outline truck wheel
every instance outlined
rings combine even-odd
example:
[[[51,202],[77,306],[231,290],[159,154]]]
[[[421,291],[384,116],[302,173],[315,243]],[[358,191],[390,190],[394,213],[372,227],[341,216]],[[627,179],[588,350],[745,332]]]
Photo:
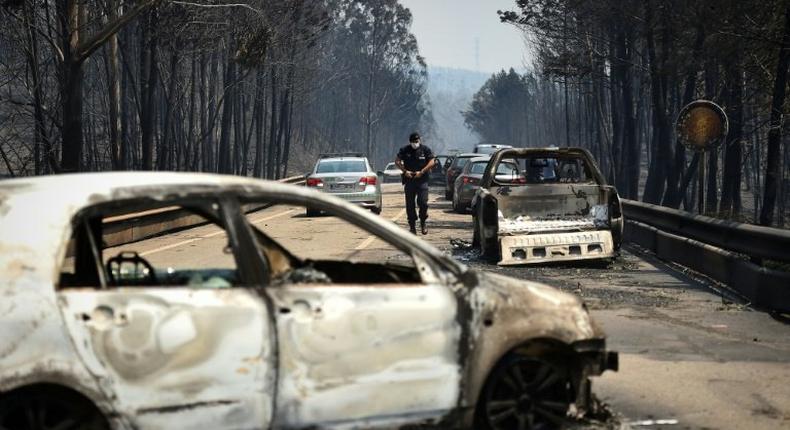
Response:
[[[479,238],[481,253],[482,257],[486,260],[493,263],[497,263],[500,259],[500,248],[498,238],[490,239],[483,237]]]

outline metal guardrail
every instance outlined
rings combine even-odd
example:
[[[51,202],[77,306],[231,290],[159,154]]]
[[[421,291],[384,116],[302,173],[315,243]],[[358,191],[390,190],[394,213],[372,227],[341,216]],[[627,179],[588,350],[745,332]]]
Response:
[[[694,239],[720,248],[746,255],[752,258],[768,259],[786,262],[790,262],[790,231],[718,219],[701,215],[697,215],[674,209],[631,200],[622,199],[623,211],[627,219],[636,220],[664,231]]]
[[[790,312],[790,272],[775,270],[757,265],[753,260],[766,259],[790,261],[790,231],[721,220],[645,203],[623,199],[622,203],[625,220],[625,238],[654,252],[659,258],[685,266],[725,284],[757,307],[782,312]]]
[[[306,175],[299,175],[281,179],[277,181],[289,184],[299,185],[303,185],[306,179]]]
[[[109,247],[128,244],[171,232],[207,224],[205,219],[188,211],[175,207],[158,209],[104,219],[103,228],[103,238],[104,246]],[[306,175],[301,175],[280,179],[279,182],[296,185],[304,185]],[[266,208],[268,205],[245,207],[245,212],[249,213]]]

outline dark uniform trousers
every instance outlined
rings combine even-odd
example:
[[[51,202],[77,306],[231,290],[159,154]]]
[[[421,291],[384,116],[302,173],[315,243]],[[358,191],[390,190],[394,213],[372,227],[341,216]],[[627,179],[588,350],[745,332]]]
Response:
[[[414,204],[419,207],[419,218],[423,223],[428,217],[428,204],[429,188],[428,181],[424,180],[407,180],[404,186],[404,193],[405,191],[407,219],[410,225],[411,226],[415,225],[418,215]]]

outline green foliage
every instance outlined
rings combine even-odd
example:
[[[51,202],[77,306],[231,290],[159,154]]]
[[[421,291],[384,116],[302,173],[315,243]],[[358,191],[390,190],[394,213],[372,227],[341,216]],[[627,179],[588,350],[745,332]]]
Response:
[[[525,146],[527,133],[526,122],[529,108],[533,95],[530,91],[530,81],[533,77],[526,75],[522,76],[511,68],[508,72],[502,71],[492,76],[475,95],[469,109],[463,113],[465,122],[470,129],[480,135],[483,142],[489,143],[508,144],[516,146]]]

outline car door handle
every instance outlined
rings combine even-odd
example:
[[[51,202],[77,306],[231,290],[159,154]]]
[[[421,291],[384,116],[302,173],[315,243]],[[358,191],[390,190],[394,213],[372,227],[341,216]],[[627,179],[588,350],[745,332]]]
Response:
[[[99,305],[89,313],[84,312],[79,315],[79,319],[83,321],[87,326],[99,329],[105,329],[111,326],[124,326],[128,324],[128,319],[124,313],[116,313],[113,308],[105,305]]]
[[[279,307],[280,314],[292,314],[292,317],[299,320],[311,319],[321,314],[321,308],[316,306],[311,305],[311,303],[303,299],[297,299],[289,306],[283,306]]]

